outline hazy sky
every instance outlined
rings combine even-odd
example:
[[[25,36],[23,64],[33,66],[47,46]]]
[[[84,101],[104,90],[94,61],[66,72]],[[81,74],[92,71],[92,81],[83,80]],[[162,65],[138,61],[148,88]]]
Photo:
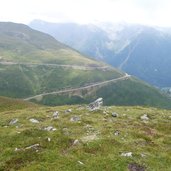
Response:
[[[40,19],[53,22],[67,22],[69,21],[81,23],[104,22],[119,22],[138,23],[151,25],[166,26],[171,26],[171,0],[0,0],[0,21],[11,21],[15,22],[28,23],[34,19]]]

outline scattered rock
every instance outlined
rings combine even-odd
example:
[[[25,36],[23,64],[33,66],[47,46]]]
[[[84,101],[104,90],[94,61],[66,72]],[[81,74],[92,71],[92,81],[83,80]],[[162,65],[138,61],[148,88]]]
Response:
[[[14,119],[12,119],[9,124],[9,125],[13,125],[17,123],[18,121],[18,119],[16,118]]]
[[[118,136],[120,134],[119,130],[116,130],[114,133],[115,136]]]
[[[36,149],[36,151],[38,146],[39,148],[40,144],[35,144],[30,146],[29,146],[25,148],[25,150],[34,149]]]
[[[99,139],[96,134],[92,134],[94,135],[89,135],[81,138],[81,141],[84,142],[88,142],[93,141]]]
[[[51,138],[48,137],[47,140],[49,143],[51,140]]]
[[[59,117],[59,112],[57,111],[56,110],[53,114],[53,119],[58,119]]]
[[[142,115],[140,118],[142,119],[140,120],[148,121],[149,120],[149,116],[148,118],[147,114]]]
[[[78,161],[79,164],[84,165],[84,163],[80,161]]]
[[[120,115],[118,113],[114,112],[112,112],[112,117],[118,117]]]
[[[132,152],[128,152],[126,153],[122,153],[121,156],[126,157],[132,157]]]
[[[72,122],[76,122],[81,121],[81,117],[79,116],[75,116],[71,117],[70,121]]]
[[[146,155],[142,153],[140,154],[142,158],[143,156],[143,158],[147,156]]]
[[[39,121],[35,119],[32,118],[28,120],[31,122],[34,123],[39,123]]]
[[[57,129],[52,126],[47,126],[49,127],[45,127],[44,130],[49,131],[56,131]]]
[[[16,152],[22,150],[18,148],[15,148],[14,152],[15,151]]]
[[[72,109],[69,109],[65,110],[65,113],[71,113],[72,111]]]
[[[103,104],[103,98],[99,98],[93,102],[89,104],[89,110],[92,111],[100,109],[100,108]]]
[[[145,167],[139,165],[135,163],[132,163],[128,165],[128,167],[129,171],[145,171]]]
[[[77,145],[80,144],[79,140],[77,138],[75,141],[74,139],[73,145]]]

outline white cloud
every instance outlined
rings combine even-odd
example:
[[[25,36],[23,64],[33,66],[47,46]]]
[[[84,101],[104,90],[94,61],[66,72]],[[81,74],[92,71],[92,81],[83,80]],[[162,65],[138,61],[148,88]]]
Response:
[[[39,19],[51,21],[56,22],[60,22],[73,21],[81,23],[86,23],[96,21],[104,21],[115,22],[124,21],[132,23],[138,23],[152,25],[171,26],[171,22],[170,18],[171,14],[171,0],[0,0],[0,21],[10,21],[27,23],[34,19]]]

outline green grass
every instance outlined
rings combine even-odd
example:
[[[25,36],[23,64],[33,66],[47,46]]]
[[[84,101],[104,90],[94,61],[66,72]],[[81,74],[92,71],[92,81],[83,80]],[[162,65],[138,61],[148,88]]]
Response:
[[[141,165],[148,171],[170,171],[171,165],[171,137],[170,133],[171,125],[171,111],[154,108],[145,108],[137,106],[133,107],[103,107],[102,109],[95,112],[90,112],[84,104],[80,106],[39,107],[30,109],[28,107],[21,110],[3,110],[0,114],[1,119],[0,124],[0,153],[0,170],[17,170],[24,171],[45,170],[66,171],[85,170],[83,171],[96,170],[98,171],[107,170],[127,171],[129,163],[135,163]],[[97,139],[86,142],[82,141],[82,139],[91,135],[96,135]],[[52,126],[58,129],[55,131],[49,132],[41,129],[47,126]],[[41,144],[37,149],[32,149],[24,150],[24,148],[34,144]],[[149,120],[148,122],[143,122],[140,118],[144,113],[148,114]],[[73,116],[81,116],[81,121],[77,122],[71,122],[70,119]],[[53,121],[52,116],[54,111],[59,111],[59,118]],[[120,155],[124,152],[132,152],[133,156],[129,158]],[[13,118],[17,118],[20,120],[14,125],[9,125],[9,123]],[[34,118],[40,121],[38,124],[34,124],[29,121],[30,118]],[[112,112],[116,112],[120,115],[116,118],[111,117]],[[65,110],[70,108],[73,109],[71,113],[66,114]],[[118,136],[114,135],[115,130],[119,130],[120,134]],[[77,139],[79,140],[79,144],[73,145],[73,142]],[[20,151],[15,151],[15,147],[21,149]],[[51,138],[51,142],[48,142],[47,138]],[[83,165],[79,163],[80,160],[83,164]],[[145,156],[141,157],[143,153]]]
[[[123,76],[124,73],[114,69],[107,71],[97,69],[89,71],[62,67],[39,65],[27,66],[22,64],[10,65],[4,65],[0,64],[0,96],[3,96],[19,98],[27,98],[35,95],[71,88],[76,88],[97,82],[101,82]],[[0,61],[7,61],[16,63],[57,64],[69,65],[88,66],[107,66],[105,63],[99,62],[80,54],[80,53],[57,41],[52,37],[48,35],[32,29],[25,25],[6,22],[0,22]],[[45,96],[39,103],[50,105],[77,104],[75,103],[87,103],[101,96],[106,100],[105,105],[143,105],[167,108],[171,108],[171,100],[162,94],[157,90],[143,83],[132,78],[131,80],[122,81],[102,87],[101,86],[80,92],[65,94],[61,97],[57,96]]]

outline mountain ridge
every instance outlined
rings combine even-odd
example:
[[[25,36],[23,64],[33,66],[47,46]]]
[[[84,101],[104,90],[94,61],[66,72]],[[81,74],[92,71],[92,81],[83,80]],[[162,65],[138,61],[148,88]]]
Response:
[[[30,26],[39,30],[44,31],[52,35],[57,39],[79,50],[83,53],[105,62],[117,68],[119,68],[130,74],[135,76],[155,86],[160,88],[167,87],[171,87],[171,79],[170,74],[171,63],[170,58],[171,50],[171,29],[167,28],[156,28],[148,26],[128,24],[123,24],[103,23],[91,25],[91,29],[89,29],[88,25],[80,25],[72,23],[65,24],[61,23],[50,23],[36,20],[30,23]],[[85,41],[78,41],[82,38]],[[70,29],[70,25],[72,25],[72,29]],[[74,37],[71,37],[73,33]],[[46,25],[46,29],[44,28]]]
[[[100,62],[82,55],[57,41],[52,37],[40,32],[35,31],[27,26],[19,30],[20,25],[14,23],[10,23],[8,29],[6,29],[8,23],[3,26],[3,23],[0,23],[1,32],[0,33],[0,51],[1,55],[0,64],[0,95],[4,96],[21,98],[23,99],[41,94],[46,94],[50,92],[57,92],[62,91],[63,93],[58,95],[50,94],[42,98],[30,100],[33,102],[49,105],[77,104],[82,103],[89,103],[99,97],[99,96],[105,99],[105,105],[113,104],[122,105],[142,105],[162,107],[170,107],[170,99],[153,87],[132,77],[127,80],[116,82],[112,82],[104,86],[101,84],[113,79],[118,79],[126,74],[102,62]],[[89,89],[85,89],[77,91],[72,91],[66,94],[63,90],[72,89],[76,89],[79,87],[85,87],[90,85]],[[91,84],[97,85],[93,87]],[[16,31],[13,27],[18,29]],[[31,42],[33,37],[33,43]],[[14,25],[12,28],[11,24]]]

